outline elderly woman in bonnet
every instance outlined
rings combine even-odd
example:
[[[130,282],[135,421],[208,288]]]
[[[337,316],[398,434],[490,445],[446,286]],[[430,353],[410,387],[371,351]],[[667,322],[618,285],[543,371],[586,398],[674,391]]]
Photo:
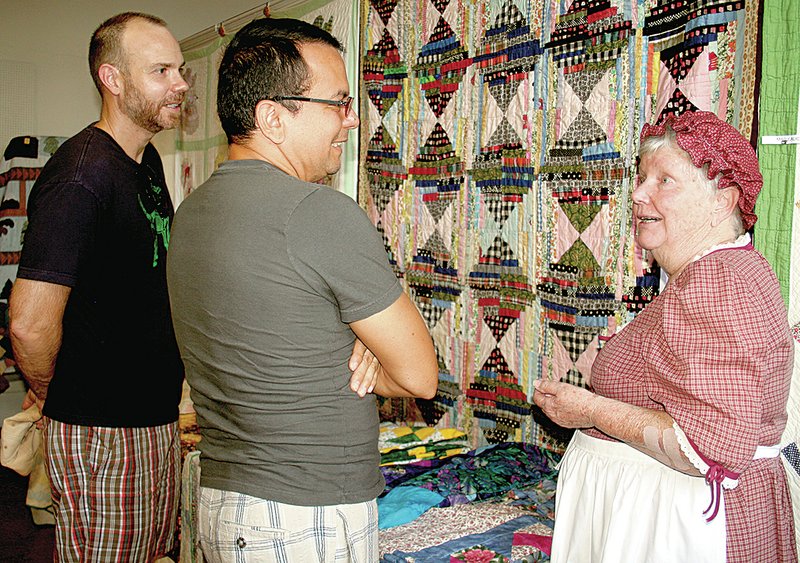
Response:
[[[778,282],[767,261],[753,247],[748,232],[758,217],[752,212],[762,181],[753,147],[732,127],[705,111],[669,117],[660,126],[645,125],[641,135],[638,181],[632,195],[635,234],[638,245],[649,251],[670,278],[662,292],[600,351],[594,363],[588,389],[553,381],[537,380],[534,401],[558,425],[577,429],[560,464],[552,555],[552,562],[772,562],[797,560],[790,496],[777,445],[787,420],[786,407],[792,369],[793,346]]]

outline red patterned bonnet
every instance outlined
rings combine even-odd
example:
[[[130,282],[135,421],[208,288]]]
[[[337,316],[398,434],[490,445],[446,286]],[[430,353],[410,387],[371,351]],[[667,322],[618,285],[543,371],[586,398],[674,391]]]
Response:
[[[764,184],[755,152],[750,144],[734,127],[723,121],[710,111],[683,112],[680,116],[671,115],[658,125],[645,124],[640,134],[640,142],[651,136],[663,136],[668,125],[675,133],[677,144],[689,155],[694,165],[699,168],[708,165],[708,177],[711,181],[719,175],[718,188],[722,189],[736,185],[740,193],[738,204],[745,230],[749,230],[757,219],[754,209],[757,196]]]

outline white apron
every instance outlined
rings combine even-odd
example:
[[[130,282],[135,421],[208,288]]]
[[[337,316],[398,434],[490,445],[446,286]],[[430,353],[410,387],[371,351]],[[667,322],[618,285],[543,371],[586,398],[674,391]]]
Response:
[[[724,495],[720,500],[719,512],[710,523],[704,513],[711,499],[710,489],[703,477],[687,475],[670,468],[624,443],[601,440],[576,431],[560,463],[556,499],[556,514],[551,559],[552,563],[659,563],[663,562],[724,563],[726,556],[726,537]]]

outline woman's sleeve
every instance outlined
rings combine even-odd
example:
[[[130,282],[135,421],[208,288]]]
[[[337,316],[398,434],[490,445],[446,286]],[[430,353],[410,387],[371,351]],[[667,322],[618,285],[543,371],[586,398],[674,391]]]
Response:
[[[676,286],[664,296],[663,338],[655,338],[653,347],[647,351],[648,361],[657,377],[652,392],[652,399],[662,404],[691,442],[698,453],[715,464],[735,473],[740,473],[752,459],[758,442],[764,399],[765,364],[762,359],[772,348],[770,332],[765,325],[764,299],[755,293],[758,285],[750,283],[727,262],[707,258],[695,263],[675,281]]]

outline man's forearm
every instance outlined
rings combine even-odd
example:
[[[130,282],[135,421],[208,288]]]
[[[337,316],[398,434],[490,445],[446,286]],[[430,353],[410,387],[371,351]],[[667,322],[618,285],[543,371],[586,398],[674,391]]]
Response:
[[[26,381],[28,382],[30,388],[36,396],[41,402],[45,401],[47,397],[47,393],[49,386],[49,379],[46,383],[39,380],[33,379],[26,377]]]
[[[425,381],[414,381],[419,390],[414,389],[412,385],[405,386],[391,377],[382,367],[380,367],[374,391],[378,395],[389,398],[399,397],[432,398],[436,390],[436,385],[432,386]]]
[[[23,375],[38,398],[43,401],[46,397],[49,384],[52,378],[57,358],[62,342],[62,325],[65,308],[71,289],[66,286],[21,278],[16,281],[13,287],[9,301],[9,333],[16,363]]]
[[[374,392],[385,397],[410,397],[430,399],[435,395],[438,382],[438,370],[436,354],[431,337],[422,317],[407,294],[403,293],[390,307],[365,319],[351,323],[351,327],[359,339],[368,347],[378,360],[380,364]]]
[[[29,342],[16,336],[12,333],[11,339],[17,366],[32,390],[41,401],[46,399],[48,387],[53,375],[56,359],[61,343],[61,331],[57,330],[55,334],[42,335],[38,339],[33,339]]]

